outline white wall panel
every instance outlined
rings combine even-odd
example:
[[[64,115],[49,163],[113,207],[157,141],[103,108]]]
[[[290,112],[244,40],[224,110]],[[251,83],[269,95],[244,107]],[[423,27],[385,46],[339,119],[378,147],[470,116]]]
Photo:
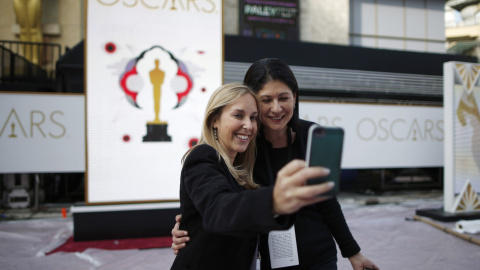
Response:
[[[437,0],[428,0],[427,3],[427,39],[445,40],[444,16],[444,7],[445,1]]]
[[[405,45],[405,41],[400,39],[381,38],[377,38],[377,48],[384,49],[404,50]]]
[[[405,49],[409,51],[412,51],[425,52],[427,44],[423,41],[412,40],[408,40],[404,43],[406,44]]]
[[[444,26],[444,7],[445,1],[435,0],[351,0],[351,16],[352,20],[350,29],[352,38],[350,40],[352,45],[397,50],[410,50],[424,52],[446,53],[445,46],[442,44],[445,39]]]
[[[426,36],[426,17],[425,6],[424,1],[414,0],[405,0],[405,10],[406,18],[405,22],[406,28],[406,37],[411,38],[419,38],[424,39]]]
[[[354,22],[353,33],[359,33],[369,35],[376,35],[376,8],[374,0],[353,0],[353,9],[354,15],[353,13]]]
[[[429,42],[427,45],[427,51],[433,53],[445,53],[446,51],[445,43],[439,42]]]
[[[377,20],[378,36],[387,36],[404,37],[404,23],[403,1],[393,0],[377,0],[377,5],[378,11],[377,16]]]

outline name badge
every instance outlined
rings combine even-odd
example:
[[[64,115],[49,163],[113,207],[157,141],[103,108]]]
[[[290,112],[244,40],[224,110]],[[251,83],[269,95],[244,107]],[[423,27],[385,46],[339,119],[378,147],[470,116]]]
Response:
[[[295,231],[294,226],[292,226],[289,230],[277,231],[272,231],[269,233],[268,240],[269,250],[271,265],[272,269],[278,268],[298,265],[299,263]]]

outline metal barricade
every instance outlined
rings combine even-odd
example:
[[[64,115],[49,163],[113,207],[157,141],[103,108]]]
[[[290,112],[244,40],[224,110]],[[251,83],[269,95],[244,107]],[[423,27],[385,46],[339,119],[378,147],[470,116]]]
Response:
[[[57,61],[61,55],[61,46],[58,44],[14,41],[0,40],[0,83],[30,83],[43,84],[54,89],[56,70],[55,71]],[[29,56],[33,55],[33,50],[37,50],[38,59],[28,59]]]

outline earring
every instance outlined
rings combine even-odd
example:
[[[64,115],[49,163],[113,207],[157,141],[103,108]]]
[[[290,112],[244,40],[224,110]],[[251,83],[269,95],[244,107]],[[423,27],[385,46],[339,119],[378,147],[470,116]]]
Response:
[[[213,128],[213,132],[215,140],[218,140],[217,132],[217,128]]]

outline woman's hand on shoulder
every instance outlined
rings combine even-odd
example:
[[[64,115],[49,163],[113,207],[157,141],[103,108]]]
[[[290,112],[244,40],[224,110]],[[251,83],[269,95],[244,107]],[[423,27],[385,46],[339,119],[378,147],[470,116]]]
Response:
[[[188,236],[188,232],[183,230],[179,230],[180,222],[182,217],[181,214],[180,214],[175,217],[176,223],[173,228],[171,232],[172,236],[172,248],[174,252],[175,255],[178,255],[179,251],[186,246],[186,243],[191,240]]]
[[[276,181],[273,192],[273,213],[282,215],[294,213],[304,206],[320,202],[330,198],[325,196],[321,197],[320,195],[327,192],[333,188],[333,182],[327,182],[322,184],[312,185],[305,185],[308,179],[327,176],[330,172],[329,169],[320,167],[306,167],[306,163],[301,160],[293,160],[287,164],[278,172]]]

